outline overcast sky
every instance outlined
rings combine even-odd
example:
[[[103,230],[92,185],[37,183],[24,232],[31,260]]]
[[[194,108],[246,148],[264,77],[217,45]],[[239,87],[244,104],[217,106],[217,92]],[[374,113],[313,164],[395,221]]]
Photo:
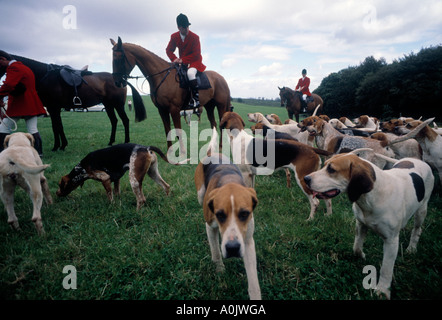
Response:
[[[112,72],[110,38],[117,40],[118,36],[125,42],[138,44],[167,60],[165,49],[172,33],[177,31],[176,16],[180,13],[186,14],[191,22],[190,29],[200,36],[204,64],[211,70],[215,70],[226,78],[233,97],[263,97],[271,99],[278,97],[278,86],[288,86],[294,88],[303,68],[307,69],[311,82],[311,91],[319,86],[323,78],[331,73],[361,63],[367,56],[382,57],[390,62],[412,52],[416,53],[425,47],[442,45],[442,0],[422,0],[418,2],[409,0],[367,1],[230,0],[217,1],[207,0],[128,0],[120,1],[98,0],[0,0],[0,49],[47,63],[68,64],[77,69],[89,64],[89,70]],[[136,68],[131,75],[142,75]]]

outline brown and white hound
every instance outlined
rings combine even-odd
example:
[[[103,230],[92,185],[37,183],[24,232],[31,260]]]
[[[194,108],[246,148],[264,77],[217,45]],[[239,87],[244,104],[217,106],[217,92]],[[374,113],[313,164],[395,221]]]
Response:
[[[394,158],[394,153],[389,146],[384,147],[379,140],[358,136],[350,136],[339,132],[330,124],[321,119],[316,116],[310,116],[299,123],[298,125],[303,131],[307,131],[310,135],[315,136],[317,146],[322,149],[335,154],[347,152],[361,148],[371,148],[377,153],[379,153],[391,158]],[[388,164],[386,160],[381,158],[376,157],[373,159],[367,158],[381,168]]]
[[[203,207],[204,217],[206,225],[206,231],[210,247],[212,258],[216,265],[218,272],[224,271],[224,265],[221,258],[239,257],[243,258],[248,280],[248,291],[251,300],[261,300],[261,293],[257,275],[255,244],[253,236],[254,232],[254,216],[253,212],[258,202],[255,190],[246,186],[242,175],[237,166],[231,163],[225,155],[212,153],[213,145],[217,140],[216,128],[214,128],[212,137],[207,156],[201,160],[196,169],[194,178],[199,202]],[[221,234],[221,251],[219,243],[219,234]]]
[[[272,174],[277,168],[288,168],[294,171],[297,183],[309,201],[310,205],[310,209],[309,220],[313,219],[319,205],[319,200],[313,197],[311,191],[304,182],[303,177],[320,168],[322,162],[318,154],[328,156],[332,153],[312,147],[300,142],[292,140],[276,139],[262,139],[256,138],[245,131],[245,124],[242,118],[236,112],[226,112],[223,116],[220,122],[220,128],[226,130],[230,140],[233,162],[237,164],[250,186],[254,186],[254,179],[256,175],[267,175]],[[328,215],[332,214],[332,208],[331,199],[325,199]]]
[[[315,196],[322,198],[331,198],[343,192],[347,192],[356,220],[356,234],[353,249],[354,253],[364,258],[363,244],[368,228],[372,229],[384,239],[384,255],[376,290],[378,294],[383,293],[389,300],[394,265],[398,251],[400,230],[404,228],[410,218],[414,215],[414,226],[407,251],[414,253],[422,230],[421,226],[427,214],[427,207],[434,185],[434,179],[431,168],[423,161],[412,158],[405,158],[401,160],[391,160],[395,163],[392,169],[385,171],[368,161],[360,158],[352,153],[334,156],[325,162],[324,168],[303,178]]]

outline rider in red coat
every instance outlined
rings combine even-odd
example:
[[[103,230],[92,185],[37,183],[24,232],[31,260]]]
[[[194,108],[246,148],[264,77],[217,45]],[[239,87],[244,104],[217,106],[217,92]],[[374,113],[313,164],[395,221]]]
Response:
[[[12,59],[10,55],[4,51],[0,51],[0,68],[6,69],[6,78],[3,84],[0,88],[0,107],[4,106],[3,98],[8,96],[8,106],[5,113],[7,117],[2,116],[0,127],[0,151],[3,150],[3,142],[5,137],[12,132],[13,122],[10,118],[16,121],[21,118],[25,119],[28,131],[34,136],[35,142],[35,147],[40,154],[42,154],[41,145],[41,137],[37,128],[37,116],[47,114],[35,88],[35,77],[32,71],[22,63]]]
[[[311,97],[311,94],[309,90],[310,80],[310,78],[306,76],[307,72],[306,69],[303,69],[302,72],[302,79],[301,77],[298,81],[297,87],[296,85],[295,91],[299,91],[302,93],[303,101],[303,102],[307,102],[306,101],[307,96]],[[303,103],[303,112],[305,112],[306,107],[306,103]]]
[[[184,64],[188,66],[188,72],[187,72],[194,102],[189,104],[189,107],[194,108],[199,108],[199,99],[198,86],[196,76],[197,71],[203,72],[207,67],[202,63],[201,47],[200,44],[199,36],[189,30],[189,22],[187,16],[181,14],[177,16],[177,24],[179,31],[172,34],[168,45],[165,52],[172,62],[180,64]],[[179,54],[179,58],[175,55],[174,51],[178,48]]]

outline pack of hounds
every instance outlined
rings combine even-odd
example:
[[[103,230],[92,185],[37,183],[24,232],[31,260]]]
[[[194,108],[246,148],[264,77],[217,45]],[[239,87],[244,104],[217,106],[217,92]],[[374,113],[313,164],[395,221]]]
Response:
[[[433,169],[437,171],[442,182],[442,130],[433,122],[434,118],[423,121],[410,118],[400,118],[382,122],[375,118],[364,116],[351,120],[347,118],[331,119],[324,115],[307,117],[299,123],[289,119],[283,124],[276,114],[249,113],[246,120],[254,123],[249,131],[240,115],[234,112],[226,112],[220,122],[220,129],[225,131],[230,139],[231,159],[219,152],[217,143],[219,135],[215,127],[204,159],[197,165],[194,177],[198,200],[202,207],[211,254],[217,271],[224,271],[223,258],[237,257],[243,259],[248,281],[248,292],[251,300],[261,300],[261,292],[258,279],[254,237],[254,210],[258,204],[258,196],[254,188],[256,175],[269,174],[280,168],[286,170],[288,188],[292,170],[300,188],[310,203],[309,220],[314,219],[320,200],[326,201],[327,215],[332,214],[332,198],[341,193],[347,193],[356,219],[356,232],[353,248],[355,254],[364,259],[363,245],[368,229],[372,229],[384,240],[383,259],[378,282],[375,289],[377,293],[389,299],[394,266],[398,250],[400,229],[404,228],[410,218],[414,215],[414,226],[407,251],[412,253],[416,250],[428,204],[434,185]],[[137,201],[137,211],[145,204],[146,200],[143,194],[142,183],[146,173],[169,194],[170,186],[161,176],[158,169],[158,154],[164,161],[170,162],[158,147],[127,143],[94,151],[88,154],[66,175],[61,177],[56,195],[60,197],[66,196],[89,179],[101,181],[110,202],[120,191],[120,179],[128,170],[130,184]],[[44,171],[50,166],[43,163],[33,146],[33,136],[25,133],[14,133],[5,138],[5,149],[0,154],[0,192],[8,217],[8,222],[15,230],[20,228],[14,209],[14,191],[17,184],[29,194],[33,204],[32,220],[39,234],[44,233],[41,212],[43,198],[49,204],[53,203]],[[273,156],[272,161],[260,163],[256,153],[258,149],[267,151],[272,150]]]

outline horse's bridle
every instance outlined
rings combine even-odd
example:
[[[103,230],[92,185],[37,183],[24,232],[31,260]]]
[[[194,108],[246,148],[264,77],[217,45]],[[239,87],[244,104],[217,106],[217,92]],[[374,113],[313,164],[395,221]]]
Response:
[[[156,96],[156,93],[167,77],[170,73],[172,69],[177,68],[176,64],[172,64],[172,65],[165,69],[157,73],[145,76],[146,80],[151,77],[159,75],[163,73],[167,72],[164,76],[163,78],[155,89],[151,94],[152,96]],[[126,73],[126,67],[124,66],[123,68],[125,72],[113,72],[112,75],[120,75],[124,84],[124,86],[128,83],[127,80],[129,79],[133,79],[144,78],[140,76],[129,76],[131,75]],[[123,58],[121,59],[123,64],[127,62],[131,70],[134,68],[127,57],[123,48],[119,49],[114,49],[114,51],[123,53],[122,54]]]

